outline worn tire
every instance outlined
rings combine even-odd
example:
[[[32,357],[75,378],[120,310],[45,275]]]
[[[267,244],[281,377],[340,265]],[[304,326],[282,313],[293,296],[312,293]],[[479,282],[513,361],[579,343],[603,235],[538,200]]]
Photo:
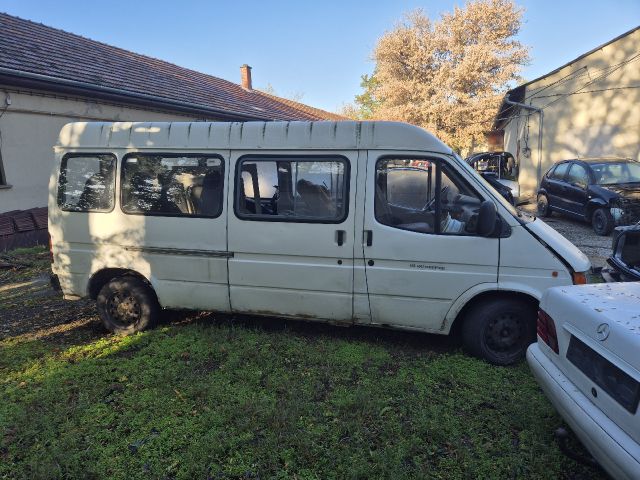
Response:
[[[536,312],[531,304],[517,299],[500,298],[487,300],[475,305],[466,313],[462,326],[462,338],[466,349],[475,356],[495,365],[510,365],[524,357],[527,347],[536,340]]]
[[[608,235],[613,230],[614,226],[614,221],[613,217],[608,209],[602,208],[598,208],[593,212],[591,220],[592,226],[595,233],[599,235],[604,236]]]
[[[537,207],[538,215],[542,217],[547,217],[551,216],[552,212],[547,196],[543,194],[539,194],[537,198]]]
[[[154,292],[151,287],[141,280],[132,276],[124,276],[113,279],[103,286],[96,299],[98,313],[106,329],[114,333],[127,335],[147,329],[154,325],[160,313],[160,307]]]

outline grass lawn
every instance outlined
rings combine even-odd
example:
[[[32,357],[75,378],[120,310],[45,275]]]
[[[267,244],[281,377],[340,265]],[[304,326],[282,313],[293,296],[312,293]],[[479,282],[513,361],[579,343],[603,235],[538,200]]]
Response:
[[[494,367],[463,354],[453,341],[439,337],[361,328],[343,328],[270,319],[265,320],[220,318],[204,314],[183,316],[156,329],[129,337],[117,337],[101,333],[95,315],[83,320],[75,317],[63,334],[47,332],[6,335],[0,341],[0,478],[166,478],[170,479],[345,478],[601,478],[601,474],[589,470],[560,454],[551,434],[563,422],[543,396],[524,362],[512,368]],[[1,289],[19,283],[45,266],[46,258],[13,273],[0,275],[0,323],[22,308],[32,308],[39,296],[1,296],[18,289]]]

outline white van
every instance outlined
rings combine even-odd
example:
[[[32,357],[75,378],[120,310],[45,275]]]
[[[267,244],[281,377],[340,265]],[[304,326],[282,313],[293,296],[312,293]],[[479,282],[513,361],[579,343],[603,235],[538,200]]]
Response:
[[[547,287],[585,282],[589,261],[576,247],[542,221],[516,211],[447,146],[422,129],[406,124],[387,122],[258,122],[240,123],[197,122],[191,123],[72,123],[63,127],[56,149],[56,165],[50,182],[49,223],[55,272],[66,299],[96,298],[99,313],[109,331],[131,333],[152,326],[161,308],[193,309],[310,319],[346,324],[372,325],[443,334],[459,329],[469,351],[496,364],[510,364],[524,355],[527,345],[535,340],[537,303]]]

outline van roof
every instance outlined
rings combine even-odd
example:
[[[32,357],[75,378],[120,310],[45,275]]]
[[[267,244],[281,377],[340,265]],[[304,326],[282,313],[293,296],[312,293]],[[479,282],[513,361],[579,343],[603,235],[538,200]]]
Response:
[[[422,128],[399,122],[385,122],[325,121],[309,122],[295,121],[289,122],[273,121],[269,122],[76,122],[65,125],[62,129],[56,146],[56,150],[75,149],[133,148],[138,149],[239,149],[243,150],[266,149],[389,149],[416,150],[450,154],[453,150]]]

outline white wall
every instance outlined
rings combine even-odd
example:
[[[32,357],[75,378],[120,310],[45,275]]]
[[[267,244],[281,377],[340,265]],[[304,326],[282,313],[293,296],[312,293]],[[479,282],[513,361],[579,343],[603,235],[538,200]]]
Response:
[[[198,118],[173,113],[136,108],[79,98],[49,95],[22,90],[16,91],[0,85],[0,132],[1,136],[0,153],[5,175],[5,180],[11,187],[0,186],[0,212],[46,206],[48,182],[53,163],[53,146],[63,125],[73,121],[137,121],[198,120]],[[11,99],[8,106],[6,98]]]
[[[544,121],[542,139],[542,154],[539,160],[537,149],[538,143],[539,115],[533,112],[527,116],[527,112],[520,110],[521,117],[512,119],[505,128],[505,149],[517,155],[521,166],[520,179],[521,189],[524,195],[534,196],[539,182],[538,173],[538,161],[542,175],[557,161],[570,158],[609,155],[613,155],[640,159],[640,87],[640,56],[640,29],[549,76],[526,87],[525,103],[544,109]],[[524,154],[525,145],[532,151],[528,157]]]

